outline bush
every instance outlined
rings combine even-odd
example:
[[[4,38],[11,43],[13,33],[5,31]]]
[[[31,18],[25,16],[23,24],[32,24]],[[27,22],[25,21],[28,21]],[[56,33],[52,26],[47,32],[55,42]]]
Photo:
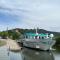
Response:
[[[55,38],[56,42],[57,47],[59,44],[60,46],[60,37],[56,37],[58,38]]]
[[[13,32],[12,34],[12,38],[13,40],[18,39],[19,39],[21,34],[16,32]]]

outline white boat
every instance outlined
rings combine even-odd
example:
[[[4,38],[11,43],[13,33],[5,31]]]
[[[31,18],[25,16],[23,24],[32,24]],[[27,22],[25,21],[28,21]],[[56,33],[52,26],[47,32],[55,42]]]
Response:
[[[53,40],[54,35],[52,34],[48,34],[50,35],[41,33],[40,34],[36,32],[37,33],[27,33],[24,35],[25,37],[23,41],[23,46],[33,48],[44,50],[50,50],[55,43],[55,40]]]

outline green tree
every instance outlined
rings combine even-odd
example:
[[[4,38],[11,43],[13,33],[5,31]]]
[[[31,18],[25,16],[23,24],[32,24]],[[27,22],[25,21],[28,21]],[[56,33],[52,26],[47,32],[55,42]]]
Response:
[[[16,40],[14,39],[19,39],[21,34],[22,33],[13,32],[11,36],[12,36],[12,39]]]
[[[57,47],[59,44],[60,46],[60,37],[56,37],[58,38],[55,38],[56,42]]]

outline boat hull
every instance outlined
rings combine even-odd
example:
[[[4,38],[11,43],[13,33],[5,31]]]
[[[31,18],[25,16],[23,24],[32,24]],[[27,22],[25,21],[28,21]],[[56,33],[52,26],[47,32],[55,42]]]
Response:
[[[48,40],[44,41],[40,40],[30,40],[28,39],[23,42],[23,46],[27,47],[32,48],[43,50],[51,50],[49,49],[53,47],[52,46],[56,43],[55,42],[53,39],[52,41]]]

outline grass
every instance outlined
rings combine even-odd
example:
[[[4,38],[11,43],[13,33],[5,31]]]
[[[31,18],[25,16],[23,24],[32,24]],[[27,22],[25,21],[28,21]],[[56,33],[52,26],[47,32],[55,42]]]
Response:
[[[7,43],[5,41],[0,41],[0,46],[3,46]]]

